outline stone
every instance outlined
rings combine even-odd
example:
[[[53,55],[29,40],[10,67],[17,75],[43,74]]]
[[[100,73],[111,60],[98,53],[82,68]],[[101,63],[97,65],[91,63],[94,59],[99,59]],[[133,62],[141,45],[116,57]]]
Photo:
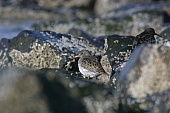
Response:
[[[135,50],[130,59],[120,73],[119,77],[117,79],[117,90],[115,98],[117,98],[117,101],[115,100],[117,104],[118,109],[116,110],[121,109],[125,112],[130,112],[131,110],[137,112],[148,111],[152,111],[154,113],[159,113],[163,111],[164,112],[168,112],[170,109],[169,105],[170,101],[170,96],[168,92],[170,91],[170,75],[169,77],[170,70],[169,65],[170,67],[170,48],[166,46],[162,45],[152,45],[145,46],[147,45],[141,45],[140,47]],[[160,104],[162,103],[166,103],[165,106]],[[118,105],[122,105],[120,106],[118,108]]]
[[[161,35],[163,39],[162,40],[166,41],[170,40],[170,32],[169,34],[170,30],[170,27],[167,27],[167,28],[163,30],[160,34]]]
[[[97,51],[101,51],[94,45],[90,43],[92,42],[87,40],[82,37],[75,37],[71,35],[57,33],[50,31],[30,31],[26,30],[24,31],[23,31],[16,37],[11,40],[9,46],[10,44],[10,50],[9,55],[12,59],[12,65],[14,65],[18,67],[24,67],[32,69],[50,68],[54,68],[58,69],[61,68],[66,64],[68,60],[74,58],[77,53],[81,50],[85,48],[94,52]]]
[[[130,35],[131,31],[132,23],[132,19],[129,15],[129,17],[117,19],[107,18],[97,18],[99,17],[93,18],[78,19],[74,19],[67,21],[57,21],[57,19],[54,23],[54,21],[43,22],[36,24],[35,23],[32,27],[32,30],[45,30],[56,31],[62,33],[68,34],[71,29],[79,29],[80,32],[81,30],[88,34],[93,35],[91,36],[97,37],[109,35],[115,34],[124,35]],[[126,26],[128,27],[123,27]]]
[[[110,0],[96,0],[95,6],[94,7],[94,11],[96,15],[100,16],[100,15],[108,13],[108,12],[113,10],[114,9],[118,8],[121,4],[121,3],[117,1],[117,2]],[[102,6],[102,11],[101,9]]]
[[[40,70],[38,71],[32,71],[25,69],[11,68],[7,68],[2,70],[0,70],[1,73],[0,78],[0,86],[1,84],[0,93],[1,91],[0,96],[1,97],[0,102],[1,106],[0,107],[0,112],[8,112],[17,113],[30,112],[39,113],[46,112],[44,113],[59,112],[65,113],[68,112],[74,113],[77,112],[86,113],[86,111],[84,105],[77,99],[72,96],[69,96],[68,91],[62,83],[55,79],[56,74],[52,71],[46,71],[46,73],[42,73],[44,72]]]
[[[22,31],[17,37],[13,38],[10,42],[10,50],[9,55],[12,59],[12,64],[18,67],[24,67],[32,69],[36,69],[47,68],[47,67],[52,68],[59,68],[60,64],[60,60],[61,62],[64,58],[63,59],[60,55],[61,52],[58,48],[58,50],[51,47],[50,43],[46,42],[48,41],[45,42],[45,40],[50,39],[47,34],[44,33],[44,38],[43,35],[43,31],[42,34],[40,32],[26,31]],[[45,39],[46,38],[48,39]]]
[[[0,102],[1,106],[0,107],[0,112],[11,112],[15,113],[32,112],[38,113],[43,112],[49,113],[50,111],[50,110],[47,104],[47,100],[42,96],[42,91],[43,87],[42,86],[38,79],[36,78],[35,73],[29,71],[23,70],[17,71],[17,69],[11,68],[9,69],[1,69],[0,84],[1,85],[0,92],[0,98],[1,96]]]
[[[11,66],[11,61],[9,55],[9,44],[10,40],[5,38],[2,38],[0,42],[0,69],[3,68],[10,66]]]
[[[125,62],[128,61],[130,56],[132,52],[132,48],[133,38],[135,37],[131,36],[124,36],[114,35],[110,35],[109,37],[108,35],[106,39],[105,37],[105,42],[104,46],[105,44],[104,52],[105,50],[105,55],[107,58],[108,63],[106,64],[110,64],[110,67],[106,68],[109,69],[110,78],[116,79],[118,74],[121,70],[124,67],[122,67]]]
[[[26,69],[22,68],[17,68],[11,67],[9,68],[1,69],[0,72],[1,73],[0,78],[0,98],[1,96],[0,102],[1,106],[0,107],[0,112],[9,112],[16,113],[31,112],[38,113],[42,112],[49,113],[53,112],[58,113],[76,113],[74,112],[81,113],[114,113],[112,90],[111,88],[105,85],[101,84],[97,84],[91,80],[87,80],[73,77],[67,78],[71,75],[61,75],[60,72],[56,72],[56,71],[51,69],[31,70]]]

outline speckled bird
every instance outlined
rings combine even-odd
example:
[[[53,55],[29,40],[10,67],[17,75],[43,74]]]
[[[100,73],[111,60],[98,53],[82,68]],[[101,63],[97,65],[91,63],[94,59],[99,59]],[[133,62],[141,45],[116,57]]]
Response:
[[[133,43],[132,47],[133,49],[137,47],[135,46],[139,46],[141,44],[145,43],[149,43],[153,44],[156,43],[156,39],[155,39],[154,35],[156,35],[160,37],[162,37],[156,33],[155,34],[155,30],[152,28],[148,28],[146,29],[141,33],[135,37]]]
[[[91,52],[87,50],[83,50],[75,57],[79,57],[80,59],[78,61],[78,66],[79,70],[83,75],[84,77],[91,78],[95,77],[102,74],[105,74],[105,72],[103,68],[97,58],[91,54]]]

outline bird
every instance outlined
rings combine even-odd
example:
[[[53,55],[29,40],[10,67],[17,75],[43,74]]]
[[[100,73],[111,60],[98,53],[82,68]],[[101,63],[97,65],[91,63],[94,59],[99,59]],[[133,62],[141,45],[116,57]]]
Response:
[[[132,49],[133,49],[140,45],[144,43],[149,43],[153,44],[156,43],[156,40],[154,36],[156,35],[160,37],[163,37],[158,34],[154,32],[156,31],[152,28],[148,28],[146,29],[141,33],[135,37],[133,42]]]
[[[106,73],[102,66],[96,57],[92,55],[90,51],[84,49],[80,51],[80,53],[75,57],[79,58],[78,62],[78,66],[79,70],[81,73],[82,75],[83,73],[83,77],[88,78],[88,79],[96,77],[102,74],[106,74]]]

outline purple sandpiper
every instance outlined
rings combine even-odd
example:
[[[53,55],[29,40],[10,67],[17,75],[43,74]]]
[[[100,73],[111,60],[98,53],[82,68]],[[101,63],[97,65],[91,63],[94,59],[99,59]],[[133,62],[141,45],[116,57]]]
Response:
[[[92,55],[90,51],[86,50],[82,50],[76,57],[77,57],[81,58],[78,60],[78,66],[79,70],[83,75],[85,77],[90,78],[97,77],[99,75],[104,74],[106,73],[103,68],[102,66],[96,57]]]
[[[145,43],[149,43],[153,44],[156,43],[156,39],[155,39],[154,35],[156,35],[160,37],[162,37],[156,33],[155,34],[155,30],[152,28],[148,28],[146,29],[141,33],[135,37],[133,43],[132,47],[133,49],[137,47],[135,46],[139,46],[141,44]]]

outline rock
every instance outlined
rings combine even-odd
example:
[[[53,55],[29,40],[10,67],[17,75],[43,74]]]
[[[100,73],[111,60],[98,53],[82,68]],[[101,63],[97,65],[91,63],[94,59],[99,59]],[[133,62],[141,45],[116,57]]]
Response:
[[[157,40],[158,43],[163,44],[166,46],[170,47],[170,32],[169,34],[170,30],[170,27],[167,27],[167,28],[163,30],[160,34],[162,37],[159,37]]]
[[[42,0],[37,0],[38,5],[42,7],[48,8],[52,8],[55,9],[57,7],[63,7],[63,6],[67,8],[81,8],[79,9],[83,8],[90,9],[91,8],[92,9],[94,5],[95,1],[96,0],[85,0],[87,1],[79,0],[74,0],[70,1],[66,0],[59,0],[55,1],[51,0],[47,2],[48,1]]]
[[[168,7],[169,6],[165,6],[162,8],[163,12],[163,17],[164,23],[169,23],[170,21],[170,6]]]
[[[79,112],[86,113],[85,107],[81,104],[79,100],[74,99],[73,97],[69,96],[66,89],[60,82],[52,80],[49,80],[46,78],[47,76],[39,71],[33,71],[22,69],[11,68],[7,69],[1,70],[0,83],[1,86],[0,91],[0,97],[1,95],[0,104],[1,104],[0,108],[0,112],[10,112],[15,113],[32,112],[36,113],[45,112],[45,113],[58,112],[66,113],[67,112]]]
[[[148,46],[141,45],[140,47],[135,50],[127,64],[121,72],[118,78],[117,79],[117,86],[118,90],[115,95],[115,102],[117,107],[116,109],[126,113],[133,112],[140,112],[147,111],[151,113],[153,113],[168,112],[170,109],[169,104],[170,106],[170,97],[169,93],[170,89],[170,79],[169,75],[170,71],[169,65],[170,67],[170,48],[166,46],[162,45],[158,45]],[[162,104],[165,103],[165,105]]]
[[[108,13],[105,15],[102,16],[108,16],[114,18],[120,18],[124,17],[129,16],[136,13],[136,14],[140,12],[147,12],[158,13],[163,11],[163,9],[165,6],[168,7],[170,6],[170,3],[165,1],[166,2],[153,2],[137,3],[130,3],[130,5],[128,1],[128,4],[126,4],[114,9],[112,12]]]
[[[91,35],[95,37],[110,35],[116,34],[124,36],[130,36],[128,35],[135,36],[141,32],[146,28],[151,27],[155,29],[157,33],[160,33],[161,32],[163,28],[162,23],[163,25],[163,18],[160,12],[150,11],[151,10],[145,11],[140,11],[135,13],[129,14],[130,10],[129,12],[124,11],[124,8],[121,9],[117,9],[117,11],[111,13],[113,13],[113,16],[107,15],[102,16],[104,17],[88,18],[81,20],[83,19],[75,19],[67,21],[59,21],[55,20],[55,21],[42,22],[35,24],[32,26],[32,30],[45,30],[56,31],[56,32],[68,34],[72,29],[79,29],[79,31],[83,31],[87,34]],[[120,15],[123,14],[119,12],[125,12],[126,12],[125,14],[123,13],[125,15]]]
[[[120,2],[116,1],[117,2],[110,0],[96,0],[95,6],[94,7],[94,11],[96,15],[100,16],[100,15],[108,13],[108,12],[113,10],[113,9],[117,8],[122,4]],[[102,6],[102,11],[101,9]]]
[[[155,29],[157,33],[160,33],[163,29],[162,23],[163,25],[164,23],[163,19],[163,15],[162,13],[164,12],[162,8],[166,6],[170,6],[169,2],[160,2],[162,3],[156,2],[152,2],[148,3],[133,3],[125,5],[124,5],[113,10],[108,13],[102,15],[102,18],[108,19],[124,19],[122,18],[129,20],[128,24],[126,23],[123,24],[127,27],[123,27],[123,29],[125,28],[127,29],[122,31],[124,31],[124,34],[119,34],[122,35],[130,35],[135,36],[141,32],[145,29],[150,27]]]
[[[63,34],[50,31],[37,31],[25,30],[21,32],[17,36],[10,40],[6,40],[7,45],[4,45],[3,44],[5,44],[5,40],[2,40],[2,53],[1,56],[2,57],[1,62],[1,68],[3,67],[7,67],[12,66],[20,68],[27,68],[31,70],[37,70],[45,68],[52,69],[56,69],[59,73],[61,75],[74,75],[74,76],[79,78],[84,79],[79,72],[78,67],[78,58],[74,58],[82,49],[86,49],[89,50],[98,57],[102,65],[105,69],[108,74],[110,74],[111,67],[106,56],[103,56],[104,52],[103,50],[104,46],[104,40],[106,36],[96,37],[87,34],[82,31],[79,32],[84,36],[85,37],[80,37],[67,34]],[[110,81],[109,80],[108,76],[100,76],[96,81],[96,83],[102,83],[106,84]],[[74,30],[70,32],[78,32],[80,31],[78,30]],[[6,49],[4,48],[9,47]]]
[[[164,10],[168,12],[168,8],[166,9],[164,7],[167,7],[170,5],[166,5],[170,3],[168,2],[162,2],[164,1],[158,2],[159,0],[157,2],[152,0],[124,0],[113,1],[111,0],[96,0],[95,6],[94,9],[95,13],[100,16],[108,13],[118,9],[118,10],[122,8],[122,12],[121,12],[122,14],[119,14],[121,15],[123,14],[124,15],[123,13],[130,13],[139,11],[144,10],[156,10],[154,9],[159,10],[163,10],[163,9],[164,8]],[[117,11],[113,12],[116,13],[117,13]],[[102,11],[101,9],[102,6]]]
[[[132,23],[132,17],[128,16],[130,17],[117,19],[107,18],[104,19],[100,18],[93,18],[79,19],[75,19],[68,21],[57,21],[57,19],[54,23],[54,21],[44,22],[39,23],[32,26],[32,30],[45,30],[56,31],[56,32],[68,34],[68,32],[72,29],[79,29],[81,32],[81,30],[88,34],[89,34],[95,37],[110,35],[114,34],[125,35],[130,35],[131,31]],[[125,26],[127,27],[124,27]]]
[[[2,40],[1,38],[0,45],[0,69],[6,67],[10,66],[11,65],[11,61],[9,57],[9,41],[11,40],[4,38]]]
[[[1,5],[0,9],[1,11],[1,19],[6,22],[10,23],[12,18],[14,20],[11,22],[15,23],[20,22],[18,23],[29,21],[46,21],[59,20],[63,20],[63,17],[66,20],[74,19],[77,18],[76,12],[77,11],[72,9],[66,8],[50,9],[45,8],[41,7],[38,6],[34,4],[28,5],[16,5],[6,3],[9,5]],[[26,3],[28,2],[23,1]],[[31,19],[29,18],[32,17]],[[37,14],[38,12],[38,16]]]
[[[66,7],[78,8],[82,8],[86,9],[90,10],[89,9],[93,10],[94,5],[96,1],[97,0],[85,0],[87,1],[81,0],[76,0],[68,1],[66,0],[66,3],[63,5]]]
[[[85,48],[94,52],[101,52],[100,48],[96,47],[96,46],[91,44],[91,43],[92,42],[87,40],[82,37],[74,37],[71,35],[57,33],[49,31],[31,31],[25,30],[20,33],[17,37],[13,38],[10,42],[10,50],[9,55],[12,59],[12,64],[18,67],[26,67],[32,69],[51,68],[57,68],[57,69],[61,68],[66,64],[68,60],[74,58],[74,57],[80,50],[85,49]]]
[[[132,26],[131,32],[130,34],[135,36],[144,31],[144,29],[149,28],[153,28],[155,29],[155,33],[156,32],[159,34],[163,29],[163,25],[162,27],[163,21],[163,15],[160,15],[162,14],[158,11],[152,10],[144,11],[146,10],[142,11],[132,14],[133,28]],[[139,22],[140,24],[140,25],[138,24]],[[150,7],[149,5],[148,7]],[[146,18],[143,18],[144,17]]]
[[[78,78],[80,76],[78,68],[78,59],[74,57],[79,53],[80,50],[85,49],[92,51],[95,54],[100,55],[103,51],[104,38],[100,37],[95,39],[92,37],[85,37],[87,38],[81,37],[75,37],[71,35],[52,32],[53,31],[32,31],[27,30],[20,32],[17,37],[15,37],[10,41],[9,46],[10,47],[9,54],[11,60],[12,66],[13,66],[21,68],[27,68],[32,70],[36,70],[45,68],[52,69],[56,69],[59,73],[59,75],[73,75]],[[106,85],[109,81],[109,80],[108,76],[97,79],[96,82],[101,83],[105,83]],[[107,62],[103,59],[102,64],[107,65]],[[81,75],[81,79],[85,79],[82,77]]]
[[[91,43],[99,48],[104,48],[104,40],[106,36],[102,36],[96,37],[90,34],[89,34],[86,32],[80,29],[76,28],[71,28],[68,32],[68,34],[70,34],[76,37],[83,37]]]
[[[165,29],[159,34],[162,36],[163,40],[167,41],[170,40],[170,27],[169,27]]]
[[[58,49],[58,50],[51,47],[50,43],[47,43],[49,42],[44,40],[48,40],[50,41],[50,35],[51,37],[53,36],[49,34],[45,34],[48,32],[44,32],[44,36],[43,38],[43,32],[29,31],[23,31],[16,37],[11,40],[10,45],[10,50],[9,55],[12,59],[12,64],[18,67],[26,67],[32,69],[50,68],[59,68],[61,64],[62,66],[62,61],[64,61],[64,56],[63,58],[60,56],[61,52],[62,51]]]
[[[1,98],[0,101],[0,112],[9,112],[16,113],[31,112],[38,113],[42,112],[49,113],[53,112],[56,113],[85,113],[114,113],[113,101],[111,88],[101,84],[97,84],[89,80],[83,80],[75,77],[69,78],[65,76],[61,75],[57,72],[57,74],[55,70],[47,69],[36,70],[34,71],[21,68],[22,69],[14,68],[7,68],[0,71],[1,75],[0,76],[0,86],[1,84],[0,93]]]
[[[64,0],[49,0],[48,2],[44,0],[32,0],[28,1],[20,0],[2,0],[0,3],[1,7],[0,8],[2,12],[0,13],[4,16],[1,17],[8,19],[12,18],[23,19],[29,20],[30,18],[28,17],[32,16],[31,20],[35,20],[33,19],[40,20],[59,20],[59,19],[63,20],[64,17],[64,20],[74,19],[78,17],[82,18],[86,18],[87,17],[92,16],[92,14],[94,6],[96,0],[85,0],[87,1],[79,0],[70,0],[72,1]],[[13,15],[11,16],[13,17],[9,16],[9,15]],[[8,15],[6,13],[10,14]],[[36,14],[39,13],[38,15]]]
[[[126,59],[126,56],[125,58],[123,53],[122,54],[119,52],[123,52],[128,51],[130,52],[132,51],[132,47],[131,47],[133,42],[133,38],[135,37],[131,36],[123,36],[115,35],[112,35],[108,36],[105,40],[105,48],[104,48],[106,52],[105,53],[107,56],[111,65],[114,65],[122,61],[127,61],[128,59],[128,55]],[[116,58],[118,59],[114,58],[117,56],[119,57],[119,56],[122,58]]]
[[[47,107],[47,102],[45,98],[41,97],[42,89],[43,88],[40,84],[39,80],[36,78],[35,73],[29,71],[23,70],[17,71],[17,69],[13,69],[11,68],[9,69],[5,69],[1,70],[0,83],[1,86],[0,91],[1,92],[0,97],[1,95],[0,104],[1,104],[0,108],[0,112],[11,112],[15,113],[30,112],[50,112],[48,106]]]
[[[105,40],[105,46],[104,51],[105,49],[105,55],[107,56],[109,63],[111,67],[110,72],[109,70],[110,77],[115,79],[117,78],[117,74],[121,71],[122,67],[121,67],[123,63],[124,63],[129,60],[129,58],[132,52],[132,48],[133,38],[135,37],[131,36],[123,36],[115,35],[112,35],[108,36]]]

